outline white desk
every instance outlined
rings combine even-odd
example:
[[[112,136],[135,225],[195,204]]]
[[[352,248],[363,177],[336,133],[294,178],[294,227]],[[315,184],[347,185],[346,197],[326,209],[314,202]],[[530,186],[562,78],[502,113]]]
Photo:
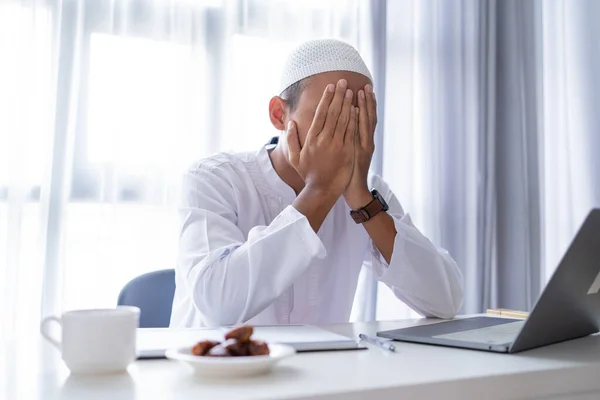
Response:
[[[192,375],[187,365],[165,360],[147,360],[134,363],[126,374],[95,377],[82,377],[70,376],[54,348],[39,341],[23,341],[14,346],[4,346],[0,351],[0,399],[180,399],[302,399],[306,398],[349,399],[375,398],[380,399],[551,399],[596,400],[600,398],[600,335],[512,355],[496,354],[431,346],[398,343],[398,353],[390,353],[376,347],[361,351],[329,352],[300,354],[282,362],[272,373],[264,376],[217,382],[200,380]],[[405,321],[332,325],[323,328],[355,338],[361,332],[372,334],[380,331],[429,322],[425,320],[407,320]]]

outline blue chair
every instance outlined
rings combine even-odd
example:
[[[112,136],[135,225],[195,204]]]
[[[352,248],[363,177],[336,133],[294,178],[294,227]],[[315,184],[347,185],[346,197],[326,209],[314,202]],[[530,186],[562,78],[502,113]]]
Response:
[[[118,298],[118,305],[136,306],[140,308],[140,328],[146,328],[169,327],[172,305],[175,289],[175,271],[171,269],[150,272],[135,278],[125,285],[121,291]]]

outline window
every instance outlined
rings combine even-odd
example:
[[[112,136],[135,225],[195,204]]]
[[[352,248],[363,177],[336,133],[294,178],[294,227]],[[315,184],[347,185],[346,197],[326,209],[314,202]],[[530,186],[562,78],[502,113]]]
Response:
[[[17,300],[24,304],[42,304],[41,299],[30,298],[32,293],[39,295],[44,275],[50,271],[57,280],[49,284],[47,305],[62,297],[62,308],[103,307],[114,305],[119,291],[128,280],[147,271],[176,267],[178,228],[175,217],[179,173],[196,160],[221,150],[254,151],[278,133],[270,123],[267,110],[270,97],[276,94],[282,62],[293,44],[312,37],[335,36],[356,43],[356,0],[283,1],[279,0],[197,1],[100,0],[96,1],[54,1],[0,5],[0,57],[18,61],[0,64],[0,274],[22,274],[18,287],[4,288],[2,283],[16,279],[0,275],[0,293],[11,290],[3,299]],[[44,218],[46,212],[59,218],[50,225]],[[35,279],[27,277],[34,270]]]

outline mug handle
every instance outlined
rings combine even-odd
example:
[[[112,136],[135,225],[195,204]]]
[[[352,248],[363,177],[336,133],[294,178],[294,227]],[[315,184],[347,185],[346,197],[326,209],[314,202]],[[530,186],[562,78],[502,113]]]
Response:
[[[61,342],[52,337],[52,336],[49,332],[48,327],[51,322],[56,322],[62,328],[62,322],[60,318],[53,316],[44,318],[40,325],[40,331],[43,337],[60,350],[61,348]]]

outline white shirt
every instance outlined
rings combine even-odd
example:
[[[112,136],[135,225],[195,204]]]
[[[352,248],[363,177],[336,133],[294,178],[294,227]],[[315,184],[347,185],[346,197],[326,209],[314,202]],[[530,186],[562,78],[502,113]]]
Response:
[[[343,198],[336,202],[316,234],[305,217],[291,205],[296,197],[295,192],[275,172],[265,147],[256,153],[220,154],[201,161],[184,175],[180,215],[182,219],[179,254],[176,272],[176,288],[170,327],[220,326],[246,322],[257,325],[306,323],[317,324],[348,322],[360,272],[363,265],[372,269],[378,279],[388,285],[399,299],[424,316],[452,318],[461,306],[463,299],[461,274],[455,262],[445,250],[438,248],[419,232],[385,182],[378,176],[370,176],[370,185],[378,190],[386,200],[397,231],[390,266],[372,243],[364,227],[355,223]]]

